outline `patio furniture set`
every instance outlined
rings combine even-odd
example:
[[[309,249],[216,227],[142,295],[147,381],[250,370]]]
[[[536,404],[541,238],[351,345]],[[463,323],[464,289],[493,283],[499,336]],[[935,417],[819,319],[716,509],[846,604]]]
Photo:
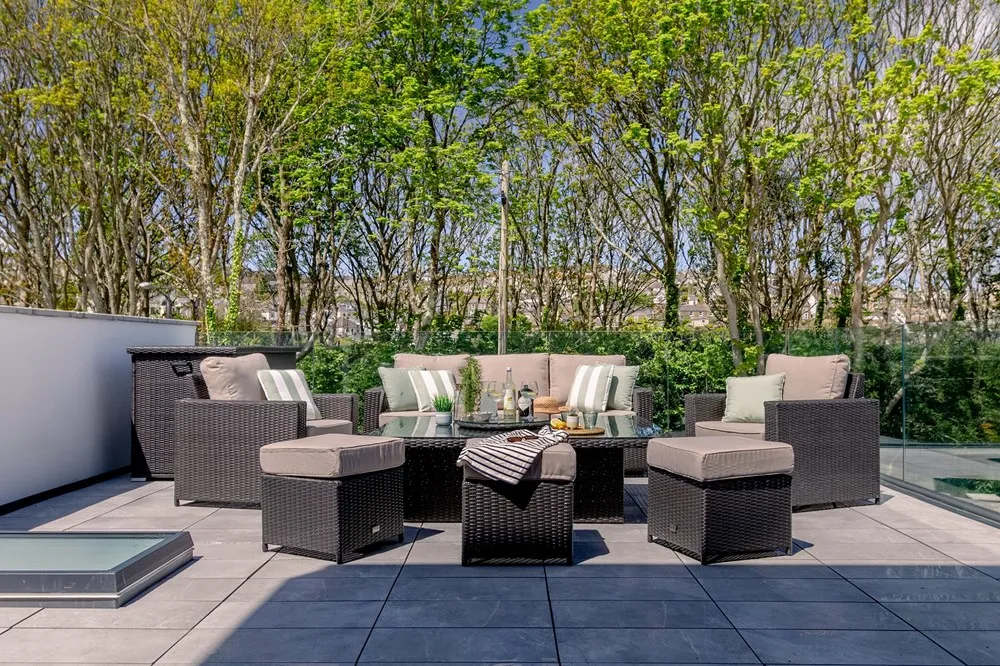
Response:
[[[136,370],[134,432],[150,476],[175,478],[175,500],[257,505],[262,509],[262,543],[340,563],[362,556],[366,548],[384,540],[402,540],[404,521],[462,522],[462,564],[499,559],[573,562],[573,522],[624,522],[624,475],[640,473],[649,475],[648,538],[706,563],[791,552],[791,513],[805,506],[870,501],[879,497],[878,448],[878,402],[863,399],[863,376],[846,371],[846,357],[799,358],[776,355],[768,358],[767,374],[782,374],[786,399],[764,403],[763,423],[728,420],[725,395],[688,395],[685,437],[664,437],[652,424],[652,393],[635,387],[630,410],[609,410],[599,415],[600,434],[572,437],[543,451],[516,485],[492,480],[456,464],[463,447],[476,446],[485,433],[459,424],[439,426],[430,413],[390,413],[383,389],[372,389],[365,394],[364,435],[356,434],[356,395],[301,395],[264,396],[257,373],[271,373],[270,358],[256,350],[214,356],[199,347],[180,350],[131,350],[137,365],[154,362],[169,381],[146,382],[151,370]],[[485,381],[510,366],[539,385],[541,391],[563,399],[577,367],[595,363],[624,366],[625,358],[534,354],[477,357]],[[399,355],[395,366],[457,371],[469,357]],[[142,438],[158,428],[172,428],[175,437]],[[163,403],[147,393],[170,386]],[[172,467],[165,452],[146,452],[157,447],[173,449]],[[286,350],[263,350],[282,358]]]

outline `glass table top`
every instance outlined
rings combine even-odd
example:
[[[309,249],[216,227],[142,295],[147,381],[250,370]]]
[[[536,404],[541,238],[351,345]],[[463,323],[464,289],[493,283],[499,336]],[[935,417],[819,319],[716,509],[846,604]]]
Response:
[[[406,439],[465,438],[488,437],[501,431],[465,428],[455,424],[448,426],[437,425],[433,413],[427,416],[401,416],[390,421],[379,430],[382,436]],[[658,436],[661,432],[660,428],[638,417],[630,415],[599,415],[597,426],[605,430],[603,435],[590,436],[594,438],[648,438]]]
[[[0,573],[14,571],[110,571],[170,538],[153,535],[141,536],[108,534],[99,536],[62,533],[46,534],[35,532],[28,534],[0,534]]]

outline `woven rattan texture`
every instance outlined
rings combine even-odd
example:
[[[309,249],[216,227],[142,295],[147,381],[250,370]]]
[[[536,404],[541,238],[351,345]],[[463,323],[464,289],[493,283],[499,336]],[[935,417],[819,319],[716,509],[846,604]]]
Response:
[[[340,479],[315,479],[262,474],[262,538],[264,549],[269,545],[279,545],[288,552],[335,560],[338,564],[363,557],[363,549],[383,541],[403,539],[403,468],[397,468]]]
[[[462,564],[467,565],[481,559],[546,560],[561,560],[570,565],[573,561],[573,507],[574,485],[570,483],[526,482],[514,486],[498,482],[466,481],[462,484]]]
[[[696,559],[703,564],[732,560],[757,558],[791,553],[791,479],[787,474],[706,482],[698,482],[652,467],[649,471],[648,540],[660,543]]]
[[[305,402],[182,400],[176,403],[177,417],[177,436],[175,482],[175,501],[201,501],[217,503],[260,505],[260,478],[259,449],[266,444],[305,437]]]

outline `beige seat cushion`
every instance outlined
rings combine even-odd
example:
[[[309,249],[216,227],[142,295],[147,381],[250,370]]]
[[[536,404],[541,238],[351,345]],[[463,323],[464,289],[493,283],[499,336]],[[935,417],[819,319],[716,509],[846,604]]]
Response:
[[[353,434],[354,429],[352,421],[337,419],[315,419],[306,422],[307,436],[312,436],[328,434],[344,434],[348,435]]]
[[[707,437],[723,435],[730,435],[750,439],[764,440],[765,425],[762,423],[751,423],[712,421],[710,422],[697,422],[695,425],[696,437]]]
[[[635,416],[637,412],[628,410],[622,410],[610,409],[599,413],[603,416]]]
[[[783,391],[783,400],[819,400],[844,398],[851,366],[847,355],[840,355],[809,357],[801,357],[778,354],[771,354],[766,359],[765,373],[769,375],[782,373],[786,374]]]
[[[258,371],[269,369],[266,357],[258,352],[242,356],[230,357],[222,357],[210,356],[203,359],[199,367],[211,400],[220,400],[261,401],[267,400],[257,375]]]
[[[577,367],[581,365],[607,365],[624,366],[626,362],[624,355],[585,355],[551,354],[549,358],[550,395],[556,398],[560,405],[566,404],[571,387],[573,383]]]
[[[264,445],[260,450],[260,465],[263,472],[268,474],[320,478],[337,478],[380,471],[400,466],[404,463],[405,452],[403,440],[396,438],[372,437],[356,435],[326,434]]]
[[[379,426],[382,427],[391,421],[397,418],[406,416],[425,417],[432,417],[434,413],[417,411],[386,412],[379,413]]]
[[[538,385],[538,396],[550,395],[549,372],[549,355],[543,353],[535,354],[477,355],[476,358],[481,368],[482,382],[496,381],[502,385],[506,377],[506,368],[511,367],[514,380],[519,390],[526,382],[536,381]]]
[[[700,437],[656,438],[648,441],[647,458],[649,465],[681,476],[699,481],[707,481],[792,473],[794,465],[794,454],[791,446],[783,443],[766,441],[755,441],[737,437],[720,436],[716,437]]]
[[[444,370],[451,371],[453,376],[457,379],[468,360],[470,354],[444,355],[428,355],[404,353],[399,353],[394,356],[394,368],[420,368],[430,370]]]
[[[565,482],[574,481],[576,476],[576,452],[568,442],[562,442],[544,450],[541,456],[535,460],[522,480],[529,481],[558,481]],[[463,470],[466,479],[475,480],[489,480],[464,465]],[[469,439],[467,446],[476,446],[480,439]]]

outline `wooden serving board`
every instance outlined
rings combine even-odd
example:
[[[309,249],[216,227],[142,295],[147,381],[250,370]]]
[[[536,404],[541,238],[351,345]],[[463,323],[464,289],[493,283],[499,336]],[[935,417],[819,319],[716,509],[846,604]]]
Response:
[[[605,433],[605,429],[600,427],[590,428],[591,429],[583,428],[565,429],[564,431],[570,436],[591,436],[603,434]]]

